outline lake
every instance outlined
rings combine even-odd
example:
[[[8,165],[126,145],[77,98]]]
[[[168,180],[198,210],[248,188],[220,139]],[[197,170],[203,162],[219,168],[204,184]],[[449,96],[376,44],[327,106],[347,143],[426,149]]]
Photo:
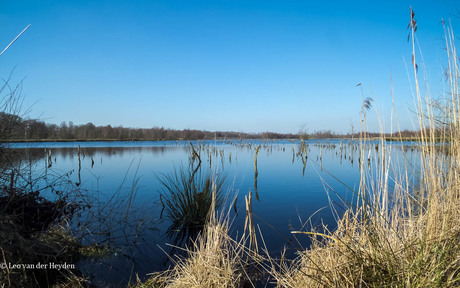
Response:
[[[119,283],[123,286],[137,274],[142,280],[149,273],[166,269],[172,263],[169,257],[175,254],[184,254],[177,247],[184,245],[183,241],[177,241],[176,231],[169,229],[171,222],[165,214],[161,203],[160,194],[163,188],[160,178],[190,166],[197,167],[197,159],[191,164],[192,147],[188,141],[131,142],[13,143],[9,146],[19,152],[17,160],[31,165],[34,175],[46,175],[34,184],[38,187],[53,186],[57,190],[77,184],[79,193],[84,194],[91,208],[85,211],[70,226],[77,230],[84,224],[78,235],[86,243],[106,243],[113,249],[100,259],[85,258],[76,265],[97,286]],[[229,214],[232,235],[241,235],[244,227],[245,213],[244,198],[252,191],[254,220],[262,232],[268,250],[272,257],[280,257],[284,248],[288,258],[294,258],[296,250],[308,247],[310,242],[307,236],[290,232],[314,228],[321,231],[324,224],[332,231],[336,224],[335,217],[340,217],[348,203],[356,203],[356,193],[360,182],[358,143],[345,140],[306,140],[304,149],[300,140],[284,141],[230,140],[192,142],[202,161],[199,169],[204,173],[208,171],[226,175],[224,190],[227,200],[220,213]],[[392,161],[396,169],[405,160],[411,170],[416,172],[420,158],[416,148],[401,149],[401,143],[388,143],[386,149],[392,156]],[[365,154],[364,162],[370,174],[375,173],[382,148],[378,141],[373,141]],[[261,146],[257,158],[257,178],[255,179],[254,157],[257,146]],[[48,196],[53,198],[53,194],[47,190]],[[371,154],[371,161],[366,160]],[[255,190],[257,184],[257,196]]]

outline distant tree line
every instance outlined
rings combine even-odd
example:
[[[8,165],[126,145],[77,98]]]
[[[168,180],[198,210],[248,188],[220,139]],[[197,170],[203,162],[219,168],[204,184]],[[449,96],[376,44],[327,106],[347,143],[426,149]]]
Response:
[[[44,121],[33,119],[24,119],[16,115],[0,112],[0,130],[5,130],[4,135],[8,135],[8,140],[12,141],[37,140],[66,140],[70,141],[75,140],[87,141],[94,140],[191,140],[216,139],[288,139],[297,138],[298,134],[286,134],[269,132],[259,133],[228,132],[222,131],[208,131],[192,129],[188,129],[178,130],[161,127],[143,128],[128,128],[121,126],[97,126],[92,123],[78,125],[74,125],[72,121],[67,122],[63,121],[60,125],[45,123]]]
[[[123,140],[127,141],[146,140],[194,140],[217,139],[296,139],[301,138],[306,140],[313,139],[356,138],[360,137],[360,133],[349,134],[339,134],[329,130],[316,131],[311,133],[300,132],[296,134],[288,133],[263,132],[261,133],[249,133],[226,131],[208,131],[192,129],[188,129],[178,130],[161,127],[143,128],[128,128],[121,126],[97,126],[90,122],[90,123],[79,125],[74,125],[72,121],[67,122],[63,122],[59,125],[47,123],[43,121],[35,119],[25,119],[17,115],[0,112],[0,136],[3,140],[14,141],[34,141],[38,140],[57,141],[61,140],[66,141],[77,141],[109,140],[116,141]],[[388,137],[416,137],[420,133],[416,131],[403,130],[399,133],[385,134]],[[368,132],[365,137],[370,138],[382,136],[380,133],[372,133]]]

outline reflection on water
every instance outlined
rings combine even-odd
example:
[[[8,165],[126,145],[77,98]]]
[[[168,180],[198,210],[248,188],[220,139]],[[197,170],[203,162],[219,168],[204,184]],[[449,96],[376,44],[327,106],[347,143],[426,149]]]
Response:
[[[163,188],[160,175],[169,175],[181,167],[199,167],[203,176],[207,173],[223,173],[228,177],[223,190],[227,197],[227,202],[221,210],[223,214],[230,210],[231,234],[242,233],[245,219],[245,203],[236,199],[244,199],[251,190],[258,201],[253,201],[252,208],[255,225],[259,225],[268,249],[275,256],[279,256],[284,247],[288,248],[287,257],[292,257],[297,248],[309,246],[309,240],[302,236],[294,237],[291,231],[314,228],[320,231],[323,223],[332,231],[335,225],[334,213],[340,216],[348,204],[356,200],[356,195],[349,190],[357,190],[360,178],[359,167],[360,162],[373,172],[372,166],[378,167],[381,153],[390,153],[389,147],[383,148],[376,142],[369,146],[364,155],[358,151],[358,143],[340,140],[322,141],[207,141],[193,142],[193,146],[183,141],[147,142],[20,143],[11,145],[15,161],[28,161],[38,167],[37,172],[52,175],[68,174],[70,179],[86,192],[93,208],[91,212],[82,213],[80,220],[87,228],[87,234],[82,238],[89,242],[107,243],[116,248],[112,254],[96,261],[89,259],[80,262],[81,271],[94,276],[93,283],[125,283],[137,273],[142,279],[148,273],[164,269],[171,264],[166,253],[180,253],[166,244],[175,242],[170,231],[184,230],[180,227],[171,228],[172,221],[162,215],[161,193]],[[416,149],[404,151],[395,143],[391,149],[393,163],[404,161],[410,164],[409,168],[416,172],[419,159]],[[330,209],[331,204],[336,212]]]

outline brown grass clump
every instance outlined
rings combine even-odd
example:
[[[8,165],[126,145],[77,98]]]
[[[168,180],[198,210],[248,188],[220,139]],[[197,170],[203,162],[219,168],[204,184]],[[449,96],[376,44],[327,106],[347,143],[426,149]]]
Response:
[[[240,253],[239,249],[232,244],[232,240],[227,237],[226,227],[219,223],[214,223],[209,225],[194,245],[195,246],[188,251],[190,256],[186,259],[181,259],[176,262],[173,269],[157,276],[152,281],[159,284],[161,283],[160,287],[239,287],[242,277],[242,272],[238,271],[239,263],[235,259],[239,259]]]
[[[365,223],[356,217],[355,213],[348,211],[338,225],[338,229],[327,237],[321,238],[314,238],[313,244],[310,249],[302,252],[294,264],[290,266],[286,265],[282,266],[280,270],[273,273],[277,279],[278,287],[450,287],[458,287],[460,283],[460,230],[458,218],[452,218],[452,225],[444,225],[440,223],[438,229],[451,227],[449,231],[445,229],[444,236],[430,235],[427,229],[431,224],[433,215],[425,215],[417,217],[399,225],[386,226],[380,225],[371,219]],[[441,216],[444,212],[440,212],[434,217]]]
[[[229,236],[229,214],[224,217],[217,217],[216,206],[216,190],[214,185],[213,190],[213,200],[208,215],[207,223],[204,229],[192,243],[191,247],[186,247],[187,256],[171,258],[174,266],[170,269],[164,272],[154,273],[150,279],[143,283],[140,280],[134,287],[140,288],[145,287],[254,287],[254,283],[260,279],[261,271],[259,264],[263,261],[262,257],[258,254],[255,236],[255,229],[254,224],[250,219],[252,211],[252,192],[246,199],[246,217],[247,221],[243,234],[236,240]]]
[[[193,243],[192,247],[187,248],[187,258],[173,258],[174,267],[164,272],[154,274],[153,277],[144,283],[138,283],[136,287],[243,287],[249,280],[245,271],[247,264],[244,259],[247,252],[243,242],[235,242],[228,234],[228,221],[217,220],[213,215],[204,230]]]

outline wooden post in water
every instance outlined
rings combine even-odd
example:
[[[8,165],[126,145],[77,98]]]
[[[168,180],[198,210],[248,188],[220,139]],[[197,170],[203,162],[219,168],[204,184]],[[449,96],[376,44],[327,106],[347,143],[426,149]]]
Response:
[[[320,168],[322,172],[322,144],[320,147]]]
[[[255,152],[254,167],[255,171],[254,178],[254,182],[256,198],[259,202],[259,199],[257,187],[257,181],[258,175],[257,162],[258,152],[261,147],[259,144],[258,148],[257,146]]]
[[[52,164],[52,154],[51,150],[48,150],[48,168],[51,168]]]
[[[48,149],[44,148],[44,154],[45,170],[45,175],[47,174],[48,160],[47,154],[47,150]]]
[[[303,167],[302,174],[304,176],[308,157],[305,144],[303,143],[301,158],[303,163]]]
[[[78,187],[81,183],[81,157],[80,159],[81,152],[80,145],[78,145],[78,153],[77,151],[78,159],[79,166],[78,173],[78,182],[76,184]]]

